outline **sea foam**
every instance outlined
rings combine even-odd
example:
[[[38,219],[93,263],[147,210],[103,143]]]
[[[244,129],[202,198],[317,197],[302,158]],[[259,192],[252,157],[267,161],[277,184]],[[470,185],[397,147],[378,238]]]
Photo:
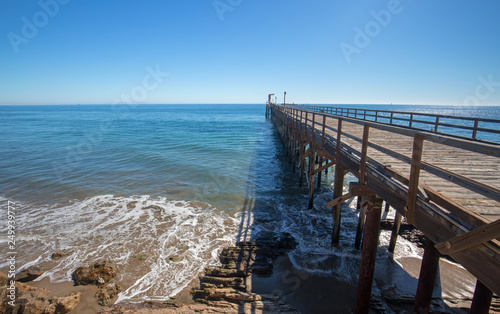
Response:
[[[107,260],[116,265],[118,269],[117,283],[122,286],[123,292],[118,296],[118,301],[140,302],[146,300],[166,300],[180,291],[196,278],[205,267],[218,264],[218,254],[222,248],[234,244],[238,228],[239,219],[217,211],[206,203],[169,200],[163,197],[138,196],[122,197],[110,195],[98,195],[84,200],[43,207],[34,207],[18,202],[18,262],[20,270],[39,263],[51,261],[51,253],[61,251],[68,253],[66,257],[53,261],[54,265],[39,278],[49,277],[52,282],[70,281],[72,272],[78,267],[91,264],[97,261]],[[7,267],[1,263],[0,267]]]

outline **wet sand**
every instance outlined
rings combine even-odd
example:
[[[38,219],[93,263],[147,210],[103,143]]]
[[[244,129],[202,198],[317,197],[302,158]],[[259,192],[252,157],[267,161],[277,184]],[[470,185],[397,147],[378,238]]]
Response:
[[[356,283],[346,282],[339,278],[302,272],[294,267],[287,254],[277,258],[274,262],[274,270],[272,275],[267,277],[252,275],[252,292],[263,294],[270,294],[279,295],[282,301],[291,305],[303,313],[323,313],[327,312],[348,313],[355,311]],[[375,282],[372,295],[380,302],[380,308],[389,308],[397,313],[403,310],[411,311],[418,280],[421,260],[415,257],[402,257],[395,261],[389,256],[377,259],[375,270]],[[433,306],[434,311],[442,311],[456,313],[468,313],[476,279],[464,269],[442,258],[440,262],[440,280],[435,287]],[[28,282],[29,285],[47,289],[50,296],[64,296],[77,292],[81,292],[81,301],[72,312],[87,314],[100,312],[104,308],[98,305],[95,295],[98,290],[96,286],[74,286],[73,282],[51,283],[48,277],[38,281]],[[195,280],[171,300],[181,306],[194,304],[190,292],[191,288],[197,285],[199,281]],[[136,305],[128,304],[123,307],[141,308],[142,313],[148,313],[145,303]],[[116,296],[110,304],[116,301]]]
[[[39,281],[35,281],[27,283],[31,286],[48,289],[50,296],[56,296],[60,297],[70,295],[68,294],[74,293],[81,292],[80,302],[78,304],[72,312],[73,313],[91,314],[96,313],[102,308],[98,304],[95,295],[99,289],[95,286],[91,285],[80,286],[76,286],[71,282],[51,283],[49,278],[44,278]],[[115,301],[116,298],[111,301]]]
[[[288,256],[282,256],[275,261],[274,273],[269,277],[252,276],[252,292],[276,294],[280,295],[283,301],[295,307],[303,313],[325,313],[329,312],[344,313],[350,313],[354,311],[356,302],[356,283],[346,282],[333,276],[316,275],[302,272],[293,266]],[[375,300],[379,300],[381,310],[385,307],[397,312],[404,310],[411,312],[419,275],[421,259],[413,257],[403,257],[395,261],[389,257],[378,259],[375,269],[375,282],[372,291]],[[470,299],[473,293],[470,288],[475,286],[475,278],[464,269],[441,258],[440,264],[441,282],[435,287],[433,306],[434,311],[448,311],[454,313],[467,313],[470,306]],[[443,302],[440,297],[442,293],[443,298],[450,301]]]

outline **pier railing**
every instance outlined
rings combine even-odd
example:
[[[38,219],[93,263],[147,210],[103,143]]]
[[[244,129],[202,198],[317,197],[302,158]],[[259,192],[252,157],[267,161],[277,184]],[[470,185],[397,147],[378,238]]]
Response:
[[[432,132],[438,134],[442,134],[481,141],[486,141],[500,143],[500,119],[495,119],[432,114],[401,111],[395,111],[372,109],[366,109],[326,106],[302,105],[287,105],[290,107],[347,117],[382,123],[395,126],[419,129]]]

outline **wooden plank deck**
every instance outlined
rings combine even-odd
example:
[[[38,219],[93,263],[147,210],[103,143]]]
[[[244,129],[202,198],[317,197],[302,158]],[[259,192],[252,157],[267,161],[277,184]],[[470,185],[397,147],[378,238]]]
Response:
[[[424,142],[422,162],[431,164],[468,178],[477,181],[500,190],[500,159],[475,152],[431,142]],[[482,195],[423,170],[420,174],[420,183],[441,193],[466,209],[480,215],[489,221],[494,221],[500,218],[500,202]],[[413,137],[405,135],[397,134],[382,130],[370,128],[369,142],[401,154],[411,160]],[[367,155],[381,164],[409,177],[410,169],[410,164],[370,147]],[[343,132],[361,139],[363,130],[363,125],[351,123],[343,123]],[[361,152],[361,143],[344,135],[343,143]],[[338,119],[329,116],[326,124],[334,129],[338,123]],[[327,134],[334,137],[335,131],[328,129]]]
[[[289,141],[289,148],[296,147],[297,141],[312,151],[309,156],[315,156],[315,151],[324,151],[331,156],[338,156],[337,163],[359,178],[360,170],[364,167],[366,185],[404,216],[408,215],[411,169],[415,137],[424,138],[421,160],[414,165],[419,165],[418,191],[410,191],[416,196],[413,225],[419,229],[444,252],[448,250],[453,258],[460,263],[492,291],[500,296],[500,239],[494,223],[500,219],[500,144],[480,141],[406,127],[402,127],[327,113],[328,109],[319,107],[309,108],[301,106],[281,106],[271,105],[272,118],[283,138]],[[485,228],[489,234],[476,243],[472,240],[462,241],[460,237],[478,228]],[[362,168],[363,135],[366,128],[368,136],[365,140],[366,146],[366,164]],[[340,150],[337,144],[339,119],[342,119]],[[465,242],[474,244],[460,247]],[[448,246],[456,246],[449,250]]]

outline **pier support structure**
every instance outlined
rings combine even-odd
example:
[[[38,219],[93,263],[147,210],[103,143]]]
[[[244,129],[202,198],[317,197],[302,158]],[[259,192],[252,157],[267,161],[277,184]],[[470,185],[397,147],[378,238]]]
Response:
[[[340,234],[341,216],[341,210],[342,202],[332,207],[333,220],[332,243],[332,247],[338,247],[339,243]],[[334,192],[333,198],[336,199],[342,196],[343,190],[344,181],[345,169],[341,164],[336,164],[335,169]]]
[[[466,194],[472,196],[479,194],[486,197],[489,203],[500,200],[500,192],[494,187],[475,180],[473,176],[467,177],[433,163],[440,160],[438,156],[441,150],[448,152],[446,156],[451,158],[455,152],[464,152],[477,156],[489,155],[488,159],[477,162],[482,169],[491,164],[490,157],[500,157],[500,150],[491,145],[433,134],[424,130],[412,128],[413,113],[409,119],[396,117],[395,112],[390,111],[390,123],[377,121],[379,117],[388,120],[388,115],[363,109],[337,108],[313,106],[277,106],[269,101],[269,109],[265,111],[272,119],[290,156],[294,169],[298,158],[299,176],[299,187],[303,184],[304,174],[308,183],[309,209],[313,204],[315,181],[320,188],[321,181],[320,172],[335,164],[334,200],[326,204],[328,208],[333,208],[334,223],[332,233],[332,246],[339,245],[341,213],[341,203],[357,195],[364,206],[358,206],[360,216],[355,245],[359,248],[363,239],[356,313],[368,313],[380,224],[382,197],[397,210],[388,251],[394,251],[402,217],[409,223],[420,229],[427,237],[415,301],[414,312],[421,313],[429,310],[438,268],[440,254],[453,257],[468,269],[478,280],[471,310],[478,313],[486,313],[490,305],[492,292],[500,293],[498,258],[498,245],[500,220],[492,222],[454,201],[421,182],[420,175],[425,179],[431,174],[439,178],[428,182],[435,186],[434,180],[451,189],[448,195],[456,195],[455,185],[459,185]],[[355,188],[351,187],[349,193],[342,195],[345,174],[348,170],[359,179]],[[394,170],[404,164],[410,164],[409,176]],[[393,120],[409,121],[408,128],[401,128],[399,124],[393,126]],[[475,119],[473,140],[475,140],[479,120]],[[436,133],[440,116],[436,116],[434,133]],[[413,144],[410,137],[400,142],[400,136],[413,137]],[[455,167],[454,163],[448,161],[444,166]],[[325,125],[328,130],[327,141],[325,146]],[[390,133],[398,139],[392,143]],[[463,234],[456,230],[469,230]],[[435,246],[432,240],[441,242]],[[498,133],[497,128],[490,131]],[[323,126],[321,134],[321,119]]]
[[[414,307],[414,313],[428,313],[432,299],[432,295],[434,287],[439,264],[440,252],[435,248],[435,244],[427,237],[424,247],[424,251],[418,283]]]
[[[378,245],[382,204],[383,200],[373,195],[368,197],[364,196],[362,200],[362,207],[365,207],[366,213],[366,222],[363,234],[363,246],[361,258],[359,278],[357,290],[356,306],[355,313],[368,313],[371,295],[374,273],[376,256]]]
[[[401,224],[402,219],[402,215],[398,212],[396,211],[395,217],[394,220],[393,225],[390,242],[388,249],[389,252],[394,252]]]
[[[475,289],[471,306],[470,313],[485,314],[489,313],[489,310],[491,305],[493,293],[490,289],[485,286],[481,281],[477,280]]]

